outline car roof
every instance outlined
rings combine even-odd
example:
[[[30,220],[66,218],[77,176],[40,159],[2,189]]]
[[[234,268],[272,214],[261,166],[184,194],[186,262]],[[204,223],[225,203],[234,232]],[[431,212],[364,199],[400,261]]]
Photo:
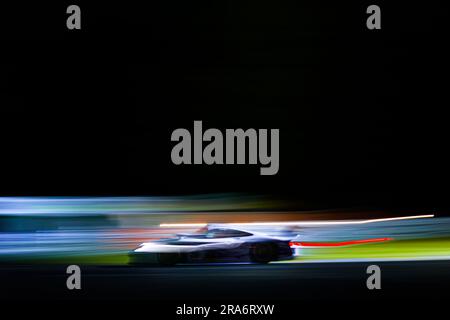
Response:
[[[228,224],[227,225],[223,224],[208,224],[207,227],[208,230],[217,229],[225,229],[230,230],[239,231],[252,234],[255,234],[255,232],[241,228],[237,228],[232,225]]]

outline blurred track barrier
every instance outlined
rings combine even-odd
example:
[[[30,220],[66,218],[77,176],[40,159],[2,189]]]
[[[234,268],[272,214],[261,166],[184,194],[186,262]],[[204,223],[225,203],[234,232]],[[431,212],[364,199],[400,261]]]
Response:
[[[414,214],[418,218],[405,220],[394,213],[374,211],[341,210],[337,212],[328,210],[318,211],[289,211],[284,209],[282,204],[259,197],[249,197],[237,195],[217,195],[213,196],[175,197],[64,198],[58,197],[42,198],[0,198],[0,263],[26,263],[126,264],[127,252],[143,242],[172,237],[178,233],[191,232],[208,223],[219,223],[277,236],[288,237],[304,243],[357,241],[362,239],[391,238],[395,240],[384,243],[368,243],[331,248],[299,248],[300,261],[331,259],[365,259],[396,257],[410,258],[419,257],[450,257],[450,218],[432,218],[428,213]]]

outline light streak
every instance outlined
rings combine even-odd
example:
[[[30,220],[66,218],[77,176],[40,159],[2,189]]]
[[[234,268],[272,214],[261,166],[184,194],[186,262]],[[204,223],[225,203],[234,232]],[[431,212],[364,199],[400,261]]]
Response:
[[[337,221],[300,221],[278,222],[262,222],[228,223],[224,223],[220,225],[245,226],[311,226],[334,225],[355,225],[372,223],[393,221],[406,220],[429,218],[433,218],[435,214],[428,214],[426,215],[421,215],[409,216],[386,218],[373,219],[361,220]],[[161,223],[160,227],[167,228],[174,227],[172,228],[183,227],[203,227],[207,226],[207,223]]]
[[[353,240],[338,242],[301,242],[293,241],[288,244],[292,247],[334,247],[347,246],[360,244],[373,243],[389,241],[393,240],[393,238],[375,238],[371,239]]]

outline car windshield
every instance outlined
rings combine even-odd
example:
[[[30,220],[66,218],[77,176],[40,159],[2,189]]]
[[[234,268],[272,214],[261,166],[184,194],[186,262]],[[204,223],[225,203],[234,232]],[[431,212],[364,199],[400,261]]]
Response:
[[[198,238],[203,238],[210,239],[219,238],[238,237],[242,237],[249,236],[252,234],[243,231],[232,229],[218,228],[214,228],[216,229],[205,230],[203,229],[199,232],[195,234],[189,236],[189,237]]]

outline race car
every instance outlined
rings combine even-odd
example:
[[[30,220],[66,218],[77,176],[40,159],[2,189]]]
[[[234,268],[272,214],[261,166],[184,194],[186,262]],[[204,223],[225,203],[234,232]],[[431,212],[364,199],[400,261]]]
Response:
[[[129,264],[136,265],[158,264],[167,266],[182,263],[234,262],[242,262],[265,263],[278,260],[284,260],[292,258],[293,254],[292,250],[289,245],[289,240],[244,230],[225,227],[207,226],[196,233],[190,234],[180,234],[175,238],[154,241],[143,243],[131,252],[129,254]]]

